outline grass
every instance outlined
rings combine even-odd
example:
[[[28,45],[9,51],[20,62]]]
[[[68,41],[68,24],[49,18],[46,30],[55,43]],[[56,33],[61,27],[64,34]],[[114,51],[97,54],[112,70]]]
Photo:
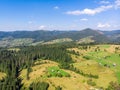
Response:
[[[120,82],[120,63],[119,58],[120,60],[119,51],[116,53],[115,52],[115,47],[120,47],[119,45],[93,45],[95,46],[91,46],[91,48],[86,49],[88,50],[81,49],[81,47],[77,48],[72,48],[68,50],[75,50],[75,51],[80,53],[82,55],[78,56],[74,56],[74,58],[72,54],[73,59],[75,59],[76,63],[74,63],[74,65],[77,69],[81,70],[85,73],[86,73],[90,74],[89,73],[97,75],[99,75],[99,79],[94,80],[93,78],[93,80],[99,88],[100,87],[107,87],[109,83],[109,82],[114,81],[114,82],[116,81]],[[96,53],[95,49],[98,48],[99,46],[100,51],[97,51]],[[106,67],[103,65],[107,64],[107,65],[111,67]],[[113,65],[116,64],[116,66]]]
[[[110,45],[112,46],[108,45],[102,45],[99,47],[106,48],[107,48],[107,51],[102,50],[104,51],[93,52],[89,52],[86,54],[92,56],[91,60],[94,60],[103,66],[106,65],[110,67],[110,70],[113,70],[115,73],[120,84],[120,77],[119,79],[120,75],[120,63],[119,59],[120,59],[119,53],[115,53],[114,51],[115,47],[118,47],[118,45]],[[115,67],[114,65],[115,63]]]
[[[118,79],[119,85],[120,83],[120,72],[116,72],[116,75]]]
[[[109,45],[97,45],[101,47],[99,48],[109,48],[111,46]]]
[[[53,66],[54,67],[49,67],[48,70],[48,76],[51,77],[66,77],[70,76],[68,73],[60,69],[59,67]]]
[[[80,39],[77,43],[85,43],[85,44],[94,42],[93,38],[92,40],[93,36],[88,36],[88,37]]]
[[[119,82],[120,82],[120,78],[119,78],[117,73],[120,73],[120,60],[119,62],[120,56],[119,57],[118,53],[114,53],[104,52],[96,52],[98,53],[94,52],[94,53],[91,52],[87,54],[90,55],[91,55],[91,53],[92,53],[92,54],[92,58],[90,58],[96,61],[103,66],[105,65],[109,66],[111,70],[113,70],[116,74]],[[115,63],[115,67],[114,65]],[[105,58],[106,57],[108,58]]]
[[[43,80],[47,78],[48,77],[45,77],[46,72],[48,67],[56,66],[59,65],[55,62],[47,60],[41,60],[43,61],[39,60],[41,61],[37,60],[39,61],[35,62],[36,65],[32,67],[31,66],[32,71],[29,76],[30,79],[28,81],[26,78],[27,69],[22,70],[20,74],[20,78],[24,79],[22,80],[22,84],[23,83],[25,87],[29,87],[29,85],[33,82],[35,82]]]
[[[6,76],[6,74],[1,72],[0,73],[0,80]]]
[[[68,38],[60,38],[62,39],[57,39],[50,41],[42,43],[45,44],[53,44],[60,43],[69,42],[74,41],[72,39]]]
[[[0,40],[0,47],[4,47],[9,46],[11,47],[25,45],[29,45],[33,43],[34,39],[30,38],[25,38],[13,39],[5,38],[7,39]]]
[[[93,82],[97,83],[95,87],[104,87],[104,88],[108,87],[109,83],[109,82],[113,81],[114,82],[118,81],[120,84],[120,68],[119,55],[118,51],[116,54],[114,51],[114,47],[115,49],[116,45],[96,45],[94,46],[90,46],[92,47],[86,50],[81,49],[77,48],[70,48],[67,50],[75,50],[75,51],[80,53],[80,55],[76,55],[70,54],[74,60],[75,63],[73,63],[74,67],[75,67],[80,70],[87,74],[97,75],[100,77],[97,79],[92,78],[92,83]],[[30,83],[34,82],[41,81],[41,80],[49,83],[50,85],[49,89],[47,90],[55,90],[55,87],[60,86],[64,89],[62,90],[90,90],[90,88],[94,86],[87,85],[87,81],[91,79],[91,78],[87,77],[85,77],[72,71],[68,70],[60,69],[58,66],[59,64],[55,62],[47,60],[39,60],[35,62],[35,66],[32,67],[32,71],[29,76],[30,76],[30,80],[26,80],[26,69],[25,69],[22,71],[20,76],[22,77],[24,85],[28,87],[30,84]],[[90,59],[88,60],[82,57],[85,56],[89,56]],[[100,50],[100,51],[95,52],[95,50],[98,46]],[[104,64],[106,64],[110,65],[110,69],[109,67],[105,67]],[[69,73],[70,77],[66,77]],[[114,63],[116,63],[116,66],[113,66]],[[46,76],[49,75],[50,75],[50,77]],[[106,51],[103,50],[106,49]],[[59,73],[60,75],[60,76],[58,75]],[[107,57],[108,56],[110,57]]]
[[[24,87],[29,87],[29,85],[33,82],[44,81],[49,83],[50,85],[48,90],[55,90],[55,87],[60,86],[61,86],[63,90],[79,90],[79,89],[83,90],[87,90],[91,87],[88,84],[84,83],[83,82],[83,81],[87,81],[88,78],[85,78],[85,77],[75,73],[75,72],[68,70],[61,69],[58,67],[58,63],[52,61],[46,60],[44,61],[39,61],[35,62],[36,65],[32,67],[32,71],[29,76],[31,78],[28,80],[26,80],[26,71],[27,71],[26,69],[22,70],[21,74],[20,75],[21,78],[23,79],[22,82],[24,85]],[[52,70],[53,68],[57,74],[57,71],[61,71],[60,72],[63,76],[63,77],[55,77],[54,78],[54,74],[52,74],[53,76],[51,77],[46,77],[46,76],[48,72],[49,69],[49,73],[53,73],[51,72]],[[69,73],[70,77],[65,77],[67,75],[68,75]]]
[[[10,48],[7,50],[12,51],[16,51],[17,52],[21,50],[18,48]]]
[[[23,45],[27,45],[31,44],[34,40],[31,38],[23,38],[19,39],[15,39],[11,41],[11,46],[18,46]]]
[[[117,80],[113,71],[108,68],[101,66],[95,61],[91,60],[84,60],[86,61],[82,61],[81,63],[75,63],[74,66],[78,69],[84,72],[85,73],[89,74],[90,73],[94,75],[98,75],[100,77],[97,79],[93,79],[93,80],[96,84],[98,87],[106,87],[110,84],[108,83],[112,81],[117,81]],[[104,84],[103,82],[104,80]]]

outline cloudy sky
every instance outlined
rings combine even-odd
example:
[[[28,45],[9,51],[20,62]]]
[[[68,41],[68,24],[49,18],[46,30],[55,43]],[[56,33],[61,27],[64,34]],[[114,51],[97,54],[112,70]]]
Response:
[[[67,30],[79,30],[83,29],[88,28],[103,30],[114,30],[119,29],[120,31],[120,0],[0,0],[0,31],[4,31],[23,30]]]

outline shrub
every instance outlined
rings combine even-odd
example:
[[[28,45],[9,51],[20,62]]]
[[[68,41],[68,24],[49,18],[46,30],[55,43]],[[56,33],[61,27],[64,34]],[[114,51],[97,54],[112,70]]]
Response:
[[[57,90],[62,90],[62,87],[58,86],[54,89]]]
[[[90,57],[88,56],[84,56],[82,57],[88,60],[90,60]]]
[[[96,86],[96,83],[91,80],[93,79],[89,79],[88,81],[87,79],[87,84],[92,86]]]
[[[38,82],[36,83],[32,83],[29,88],[29,90],[48,90],[49,84],[45,82]]]

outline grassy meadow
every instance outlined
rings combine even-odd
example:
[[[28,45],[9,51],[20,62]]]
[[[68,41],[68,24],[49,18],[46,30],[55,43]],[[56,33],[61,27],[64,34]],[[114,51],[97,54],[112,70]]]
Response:
[[[117,80],[120,84],[120,77],[119,79],[120,75],[120,46],[118,45],[97,45],[93,46],[87,47],[87,49],[83,50],[85,49],[81,49],[81,47],[77,48],[73,48],[72,50],[76,50],[75,51],[80,53],[80,56],[73,56],[73,59],[75,59],[78,61],[73,65],[76,67],[80,69],[81,70],[85,71],[87,73],[91,73],[101,75],[103,75],[99,73],[105,73],[105,71],[107,76],[107,74],[112,77],[109,77],[103,76],[103,78],[107,77],[105,78],[109,78],[107,79],[105,80],[110,80],[114,78],[117,78]],[[81,57],[82,59],[79,62],[79,60]],[[119,49],[116,49],[117,48]],[[105,83],[104,84],[105,86]]]
[[[27,90],[31,83],[34,82],[44,81],[50,84],[48,90],[55,90],[55,87],[59,86],[62,87],[62,90],[95,90],[95,89],[103,87],[103,88],[107,88],[110,82],[116,82],[120,83],[120,45],[88,45],[86,46],[80,46],[72,48],[68,48],[67,50],[69,51],[68,54],[71,55],[73,62],[72,64],[74,68],[78,70],[83,72],[85,74],[98,75],[98,78],[86,77],[85,76],[75,72],[76,71],[70,70],[62,69],[59,67],[59,63],[49,60],[43,60],[41,59],[36,61],[32,67],[29,75],[29,79],[28,81],[26,77],[27,73],[27,69],[23,69],[21,72],[19,77],[22,79],[23,87],[26,90]],[[0,72],[0,79],[5,76],[5,74]],[[19,51],[19,49],[17,48],[11,48],[7,50],[14,50]]]

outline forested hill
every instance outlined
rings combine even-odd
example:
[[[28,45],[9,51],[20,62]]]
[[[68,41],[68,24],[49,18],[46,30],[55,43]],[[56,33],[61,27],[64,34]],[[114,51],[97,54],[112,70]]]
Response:
[[[105,43],[113,42],[117,43],[115,42],[120,42],[119,40],[120,36],[120,30],[112,31],[105,31],[95,30],[87,28],[88,29],[86,29],[79,31],[74,31],[76,30],[70,31],[47,31],[43,30],[31,31],[20,31],[6,32],[2,32],[1,30],[0,35],[0,46],[14,46],[26,45],[30,45],[30,44],[42,41],[47,42],[52,40],[61,39],[68,38],[72,40],[70,41],[76,41],[74,42],[78,41],[82,42],[86,41],[86,39],[90,42]],[[18,45],[15,44],[18,43]],[[12,45],[11,44],[12,41]]]
[[[120,30],[116,30],[112,31],[103,31],[103,32],[107,37],[112,38],[110,39],[114,42],[119,42],[120,44]]]
[[[44,40],[48,40],[49,38],[53,38],[53,37],[58,35],[64,32],[60,31],[47,31],[39,30],[37,31],[21,31],[7,32],[0,32],[0,39],[7,38],[7,37],[16,38],[32,38],[36,40],[37,41]]]

